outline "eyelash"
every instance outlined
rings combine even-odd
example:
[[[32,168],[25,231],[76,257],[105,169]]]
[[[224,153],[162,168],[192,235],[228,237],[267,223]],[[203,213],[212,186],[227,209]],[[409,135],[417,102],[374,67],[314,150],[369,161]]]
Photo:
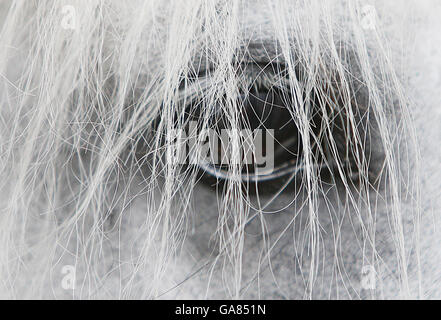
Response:
[[[239,70],[238,74],[239,84],[238,92],[239,96],[274,92],[278,92],[284,99],[292,99],[290,87],[290,81],[286,67],[281,64],[267,64],[263,65],[255,64],[250,65],[238,66],[235,70]],[[181,101],[185,101],[188,115],[197,117],[201,109],[205,107],[204,100],[204,90],[209,89],[212,84],[214,69],[208,69],[195,72],[182,80],[179,89]],[[274,171],[268,174],[257,175],[242,171],[240,179],[244,182],[264,182],[288,176],[294,177],[305,169],[302,147],[302,138],[297,127],[291,128],[292,134],[297,136],[297,150],[299,150],[297,158],[292,158],[284,161],[274,168]],[[311,139],[309,149],[316,155],[312,165],[312,169],[319,172],[323,169],[329,169],[336,164],[336,160],[323,155],[323,151],[316,151],[324,146],[319,145],[328,138],[321,137],[323,128],[321,122],[320,110],[323,103],[328,103],[329,97],[310,97],[309,100],[315,110],[311,116],[311,121],[315,122],[311,127],[318,126],[315,138]],[[199,163],[198,166],[203,172],[218,179],[227,180],[230,178],[230,172],[218,166],[205,163]],[[331,115],[330,119],[332,130],[341,130],[345,136],[344,129],[339,129],[339,120],[335,121],[336,115]],[[284,103],[284,108],[289,108],[290,100]],[[347,163],[337,164],[343,168],[347,168]],[[271,112],[284,112],[284,110],[276,110],[276,108]],[[301,80],[301,77],[295,69],[297,78]],[[285,116],[293,118],[290,114]],[[319,92],[327,93],[324,90]]]
[[[272,64],[260,65],[256,64],[251,66],[251,72],[242,71],[242,84],[239,92],[243,95],[259,95],[260,92],[272,92],[278,89],[283,96],[283,91],[288,88],[289,80],[285,71],[285,66],[278,64]],[[296,174],[303,169],[303,162],[299,163],[299,159],[297,158],[285,162],[277,167],[273,172],[266,174],[259,175],[246,173],[242,173],[241,180],[247,182],[261,182],[276,179],[291,174]],[[198,72],[197,76],[192,76],[188,77],[181,82],[180,88],[184,93],[186,98],[190,105],[195,103],[200,97],[192,92],[192,88],[196,86],[200,89],[203,85],[204,81],[210,80],[210,75],[215,71],[210,69],[204,70]],[[199,167],[205,172],[219,179],[225,180],[229,180],[229,171],[213,165],[205,163],[199,163]],[[297,130],[293,134],[298,134]],[[267,101],[265,99],[265,107]],[[202,106],[199,103],[199,108]]]

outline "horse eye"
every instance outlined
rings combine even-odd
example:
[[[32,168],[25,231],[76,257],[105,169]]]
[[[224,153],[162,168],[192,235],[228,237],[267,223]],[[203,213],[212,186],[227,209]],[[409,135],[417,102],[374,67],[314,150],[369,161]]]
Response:
[[[250,153],[251,147],[253,151],[247,159],[247,151],[244,151],[240,170],[242,181],[259,182],[276,179],[298,171],[301,166],[302,153],[300,133],[294,120],[295,117],[292,110],[292,97],[287,91],[274,88],[270,89],[254,87],[247,92],[239,94],[236,105],[239,110],[239,130],[251,133],[252,141],[252,146],[250,145],[251,139],[240,141],[242,147]],[[228,172],[231,168],[230,164],[199,163],[199,167],[206,173],[221,179],[228,179]],[[225,115],[216,114],[209,125],[219,133],[223,129],[229,129],[229,122]],[[263,156],[264,163],[259,163],[255,155]],[[255,138],[260,134],[260,139]]]

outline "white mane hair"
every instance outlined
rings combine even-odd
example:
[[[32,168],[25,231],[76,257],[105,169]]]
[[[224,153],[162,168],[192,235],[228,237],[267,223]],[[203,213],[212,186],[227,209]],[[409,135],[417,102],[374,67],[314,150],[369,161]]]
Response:
[[[26,0],[0,3],[3,24],[0,35],[0,165],[1,196],[0,235],[0,297],[5,298],[402,298],[426,298],[439,289],[424,287],[426,272],[421,245],[423,211],[429,212],[421,199],[420,153],[410,88],[411,52],[418,30],[418,13],[429,11],[410,1],[291,1],[283,0],[241,1],[87,0],[33,1]],[[259,184],[241,182],[238,169],[231,165],[228,180],[211,185],[202,183],[198,167],[177,167],[166,160],[173,147],[166,138],[176,124],[184,125],[188,120],[187,102],[195,97],[204,103],[198,116],[205,129],[214,113],[222,113],[233,128],[243,121],[237,97],[254,79],[244,66],[254,63],[282,65],[288,76],[276,75],[267,86],[278,84],[291,99],[291,115],[300,132],[304,169],[288,181],[297,186],[290,190],[287,182],[268,195],[263,193]],[[362,286],[365,266],[375,269],[376,289]],[[375,24],[372,29],[363,25],[365,8],[375,8]],[[66,289],[67,265],[75,270],[74,285]],[[319,131],[311,122],[312,112],[320,112]],[[328,179],[323,178],[318,164],[329,169]],[[317,110],[312,110],[311,99],[317,99]]]

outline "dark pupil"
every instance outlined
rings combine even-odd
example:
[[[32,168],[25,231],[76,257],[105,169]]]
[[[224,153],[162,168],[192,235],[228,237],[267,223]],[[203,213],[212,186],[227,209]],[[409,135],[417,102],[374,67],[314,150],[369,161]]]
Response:
[[[249,92],[248,96],[243,96],[244,110],[243,118],[248,124],[251,130],[260,129],[272,129],[274,130],[274,164],[275,170],[286,162],[289,161],[297,160],[300,154],[299,132],[288,106],[290,103],[290,96],[286,93],[282,93],[275,90],[269,90],[271,91]]]
[[[298,164],[301,153],[301,140],[299,136],[299,132],[289,108],[292,103],[290,95],[286,91],[282,92],[276,89],[268,90],[258,90],[253,89],[248,92],[241,94],[238,99],[237,108],[240,108],[239,125],[239,129],[249,129],[254,134],[259,130],[263,137],[261,145],[255,145],[256,148],[261,148],[260,155],[264,155],[264,158],[273,157],[274,173],[282,167],[293,166]],[[213,120],[209,125],[218,132],[222,129],[231,128],[230,122],[226,118],[226,116],[218,113],[213,116]],[[256,175],[259,171],[255,168],[263,164],[251,163],[247,162],[242,165],[242,175]],[[228,165],[217,166],[218,169],[228,170]],[[267,129],[273,129],[273,134],[267,134]],[[274,152],[272,152],[269,143],[273,144],[273,148]],[[259,177],[255,176],[253,179],[259,181]]]

